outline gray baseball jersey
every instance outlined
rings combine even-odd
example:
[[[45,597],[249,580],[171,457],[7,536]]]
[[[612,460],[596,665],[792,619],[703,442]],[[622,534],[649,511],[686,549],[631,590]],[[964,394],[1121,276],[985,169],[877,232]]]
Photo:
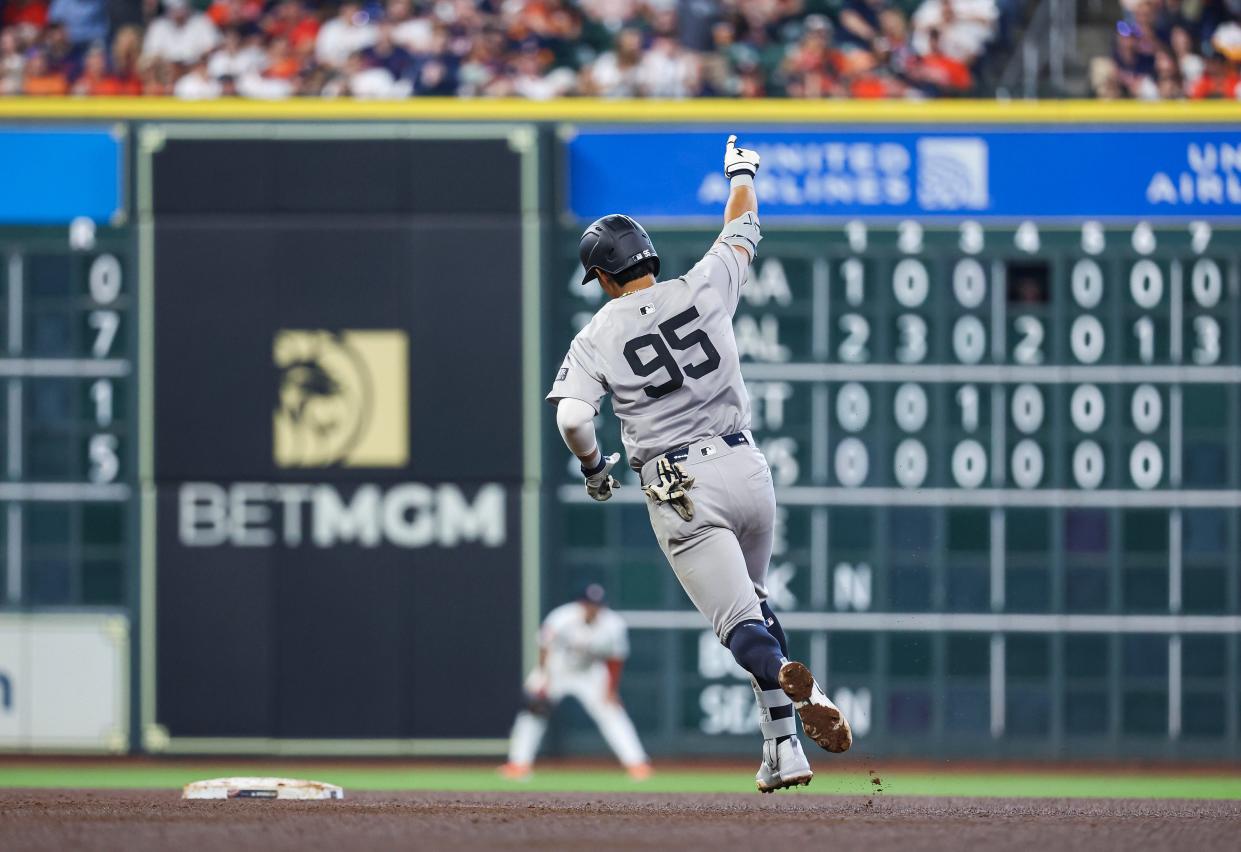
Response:
[[[749,212],[727,224],[716,243],[687,274],[607,302],[574,338],[547,398],[554,406],[563,398],[576,398],[592,404],[598,413],[602,397],[611,392],[614,412],[622,424],[622,439],[631,468],[638,470],[653,456],[709,438],[737,432],[750,427],[750,401],[742,379],[732,320],[751,263],[731,247],[745,247],[752,259],[762,236],[757,215]]]

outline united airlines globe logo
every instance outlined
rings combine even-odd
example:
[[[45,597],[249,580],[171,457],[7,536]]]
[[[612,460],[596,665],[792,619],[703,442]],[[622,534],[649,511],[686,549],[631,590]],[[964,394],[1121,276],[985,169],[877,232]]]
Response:
[[[985,140],[977,138],[944,138],[930,137],[917,140],[918,172],[917,194],[920,207],[929,210],[973,209],[982,210],[989,206],[988,148]]]

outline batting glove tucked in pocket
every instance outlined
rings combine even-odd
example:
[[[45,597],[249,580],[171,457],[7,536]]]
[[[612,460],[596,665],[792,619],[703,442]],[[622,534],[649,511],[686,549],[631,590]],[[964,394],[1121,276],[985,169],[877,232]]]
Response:
[[[657,467],[657,476],[655,481],[644,487],[644,493],[651,499],[658,503],[669,503],[684,521],[691,521],[694,515],[694,505],[687,492],[694,485],[695,477],[687,473],[682,464],[672,462],[665,457],[658,460]]]

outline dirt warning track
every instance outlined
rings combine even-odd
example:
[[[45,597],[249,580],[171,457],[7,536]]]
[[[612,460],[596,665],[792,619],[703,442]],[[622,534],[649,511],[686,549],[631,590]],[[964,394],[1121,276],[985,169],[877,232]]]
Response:
[[[1241,801],[1030,799],[948,799],[876,796],[872,798],[796,795],[550,794],[379,792],[348,794],[343,802],[181,801],[173,791],[4,790],[0,792],[0,848],[9,852],[77,850],[229,850],[307,850],[420,848],[425,849],[600,850],[651,848],[722,850],[796,848],[934,850],[985,849],[1101,850],[1145,848],[1236,851],[1241,833]]]

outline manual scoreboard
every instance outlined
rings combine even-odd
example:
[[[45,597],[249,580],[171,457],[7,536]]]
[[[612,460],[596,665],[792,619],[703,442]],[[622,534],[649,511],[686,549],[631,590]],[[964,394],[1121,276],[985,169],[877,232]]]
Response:
[[[2,423],[5,451],[3,493],[4,604],[8,606],[123,605],[127,602],[132,524],[129,501],[134,473],[132,356],[135,333],[132,305],[136,286],[129,233],[115,228],[98,228],[84,218],[66,227],[11,228],[0,231],[0,333],[3,337],[0,364]]]
[[[932,227],[910,221],[875,227],[860,222],[811,228],[769,225],[733,326],[753,404],[753,430],[771,465],[780,509],[770,592],[799,656],[806,657],[851,718],[862,749],[987,753],[1074,750],[1097,754],[1236,749],[1238,725],[1238,524],[1241,513],[1241,234],[1209,224],[1045,227],[1029,222],[1002,227],[971,222]],[[748,680],[692,610],[655,545],[635,478],[606,512],[587,501],[574,465],[567,463],[558,492],[561,573],[606,581],[635,631],[636,670],[627,687],[639,724],[668,747],[717,749],[722,735],[749,734],[756,726]],[[578,287],[575,234],[566,234],[549,364],[602,301],[597,287]],[[714,230],[652,231],[667,278],[687,270],[711,246]],[[620,446],[615,423],[609,419],[603,445]],[[732,741],[752,748],[752,734]]]
[[[651,124],[645,108],[583,106],[581,124],[332,120],[334,107],[305,105],[324,121],[194,121],[170,105],[167,120],[41,125],[10,103],[0,159],[20,164],[0,194],[0,609],[93,608],[130,614],[136,629],[131,741],[152,752],[499,754],[535,651],[537,618],[589,580],[603,581],[634,632],[624,698],[652,754],[755,753],[756,718],[749,681],[690,605],[656,546],[634,473],[606,508],[591,502],[540,398],[573,335],[603,303],[597,284],[582,288],[576,252],[582,225],[618,209],[649,225],[667,276],[686,272],[712,245],[729,185],[718,169],[721,141],[733,131],[764,156],[758,183],[766,234],[734,321],[758,439],[771,465],[780,507],[768,587],[794,647],[850,716],[860,753],[1241,758],[1241,162],[1234,129],[1208,110],[1177,111],[1174,124],[1070,124],[1043,107],[1002,106],[910,105],[907,124],[829,119],[833,106],[764,104],[770,125]],[[411,601],[472,599],[472,614],[451,613],[460,654],[490,666],[499,698],[474,714],[428,714],[416,698],[434,681],[440,616],[410,620]],[[487,387],[489,414],[462,424],[428,415],[463,388]],[[475,315],[488,305],[487,334],[467,341],[451,319]],[[600,747],[593,733],[568,725],[567,748]],[[357,647],[398,649],[359,666]],[[605,417],[604,446],[619,450],[617,423]]]

